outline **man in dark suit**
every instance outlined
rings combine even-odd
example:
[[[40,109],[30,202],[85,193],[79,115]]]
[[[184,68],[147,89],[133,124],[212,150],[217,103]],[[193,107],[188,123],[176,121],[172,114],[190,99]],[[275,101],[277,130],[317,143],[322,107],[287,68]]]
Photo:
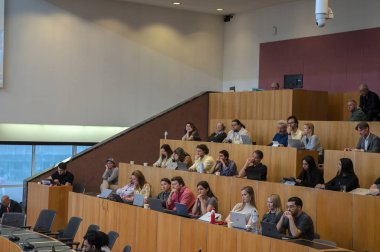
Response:
[[[362,122],[358,123],[355,129],[359,132],[360,136],[361,136],[357,145],[355,149],[347,149],[345,150],[360,151],[369,152],[380,153],[380,138],[374,134],[370,133],[369,126],[367,122]]]
[[[4,195],[1,199],[0,217],[0,219],[3,214],[3,213],[14,212],[22,212],[22,210],[20,204],[15,201],[10,199],[8,195]]]
[[[379,118],[378,119],[380,112],[380,100],[377,94],[369,90],[368,85],[364,84],[361,84],[359,88],[360,94],[360,104],[359,106],[362,110],[367,116],[367,119],[370,121],[378,120]]]

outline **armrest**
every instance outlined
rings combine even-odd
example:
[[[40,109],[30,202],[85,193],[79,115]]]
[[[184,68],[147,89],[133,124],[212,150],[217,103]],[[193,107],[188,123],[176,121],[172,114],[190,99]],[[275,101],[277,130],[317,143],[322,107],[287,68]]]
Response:
[[[59,234],[59,232],[47,232],[43,234],[46,234],[44,235],[53,236],[58,236]]]
[[[67,238],[61,237],[63,238],[58,238],[58,240],[67,244],[68,246],[67,242],[72,242],[73,239],[71,238]]]
[[[19,228],[28,229],[29,229],[30,231],[31,227],[32,226],[22,226]]]
[[[80,242],[77,242],[69,241],[64,243],[69,246],[74,246],[78,247],[80,244]]]

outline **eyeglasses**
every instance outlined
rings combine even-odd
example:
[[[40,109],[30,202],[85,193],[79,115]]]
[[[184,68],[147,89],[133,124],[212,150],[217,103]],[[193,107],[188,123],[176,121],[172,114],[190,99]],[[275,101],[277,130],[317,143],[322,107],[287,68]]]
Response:
[[[237,126],[239,124],[232,124],[232,126]]]
[[[298,207],[295,205],[289,205],[288,204],[287,209],[292,209]]]

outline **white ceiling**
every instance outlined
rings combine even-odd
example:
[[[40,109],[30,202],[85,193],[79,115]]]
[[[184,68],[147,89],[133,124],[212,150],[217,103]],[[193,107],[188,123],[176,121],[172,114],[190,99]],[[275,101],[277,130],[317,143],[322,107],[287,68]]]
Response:
[[[295,1],[297,0],[120,0],[123,1],[132,2],[172,8],[179,9],[188,10],[206,13],[214,14],[218,14],[222,15],[231,14],[242,12],[247,10],[258,9],[282,3]],[[173,5],[173,2],[180,2],[182,5]],[[221,12],[215,10],[218,8],[222,8],[225,10]]]

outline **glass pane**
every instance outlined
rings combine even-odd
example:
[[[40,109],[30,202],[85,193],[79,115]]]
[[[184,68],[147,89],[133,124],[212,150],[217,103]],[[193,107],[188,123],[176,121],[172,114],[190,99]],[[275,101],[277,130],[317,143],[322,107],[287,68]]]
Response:
[[[24,179],[31,176],[32,158],[32,145],[0,145],[0,185],[21,185]]]
[[[20,187],[0,187],[0,195],[6,195],[10,196],[10,198],[18,202],[21,202],[22,200],[23,188],[22,186]]]
[[[77,153],[79,153],[93,146],[77,146]]]
[[[53,165],[67,158],[72,156],[72,146],[70,145],[61,146],[51,145],[38,145],[36,146],[35,155],[35,172],[37,173],[52,166]]]

